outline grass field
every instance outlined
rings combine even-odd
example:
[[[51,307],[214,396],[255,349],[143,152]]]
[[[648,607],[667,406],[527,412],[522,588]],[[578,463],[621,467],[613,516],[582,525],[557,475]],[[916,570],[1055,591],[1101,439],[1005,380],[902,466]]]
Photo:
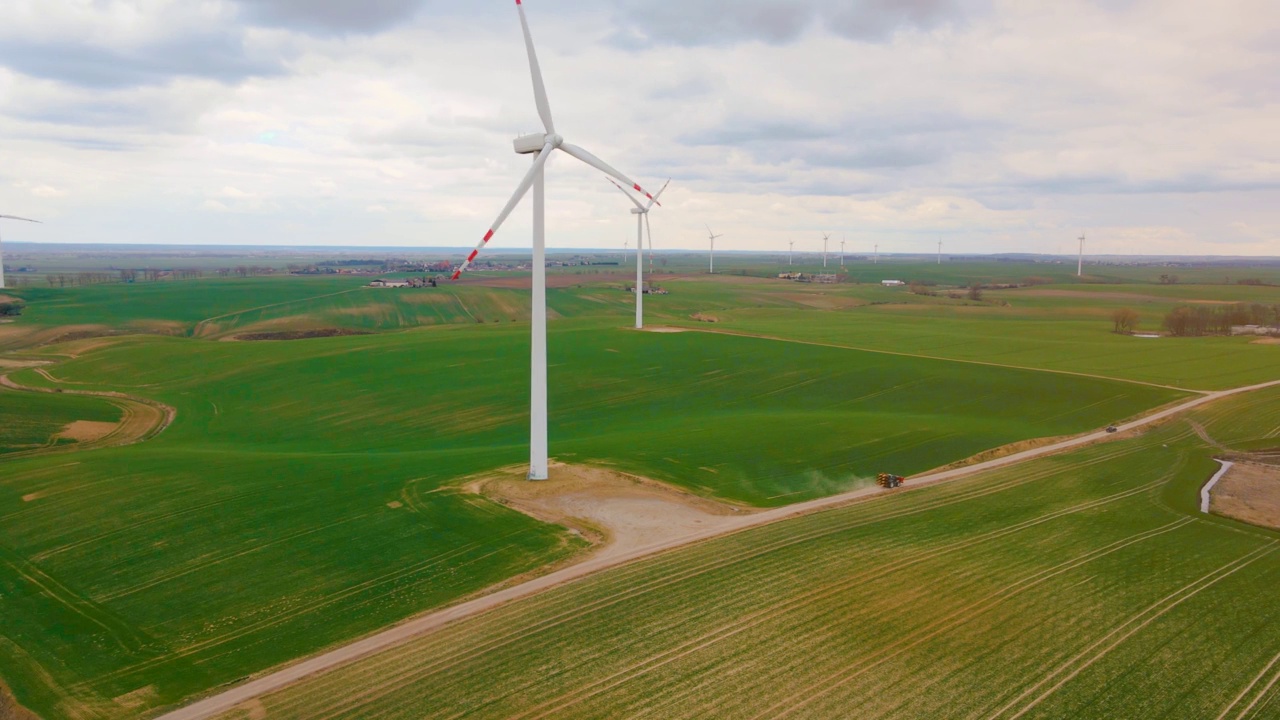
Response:
[[[58,441],[54,437],[69,424],[78,421],[115,423],[121,418],[121,410],[110,402],[98,398],[19,392],[0,387],[0,454],[28,451],[66,441]]]
[[[372,630],[565,556],[580,545],[563,531],[449,489],[460,477],[524,459],[527,424],[526,328],[469,325],[400,333],[276,343],[226,343],[163,337],[124,338],[51,368],[52,377],[85,390],[116,389],[162,401],[178,409],[177,421],[163,435],[144,444],[78,455],[70,472],[65,457],[14,460],[0,480],[0,582],[12,590],[0,599],[7,640],[15,649],[0,671],[23,702],[52,718],[88,712],[117,717],[182,697]],[[1176,392],[1145,386],[711,335],[638,333],[590,322],[563,321],[552,335],[552,454],[574,462],[598,462],[740,502],[773,506],[857,487],[882,470],[914,473],[1009,442],[1091,429],[1179,397]],[[21,383],[50,386],[51,381],[29,370],[12,375]]]
[[[19,322],[0,326],[0,349],[69,337],[126,334],[32,348],[23,356],[58,359],[48,378],[28,369],[10,374],[23,385],[131,393],[176,407],[177,419],[163,434],[142,444],[57,456],[0,459],[0,678],[43,717],[131,717],[368,632],[573,555],[585,545],[571,534],[457,490],[459,479],[527,459],[528,292],[491,281],[410,292],[368,290],[360,278],[259,278],[203,280],[19,291],[31,304]],[[980,305],[913,296],[872,285],[805,286],[753,278],[666,278],[672,293],[647,299],[651,321],[937,356],[931,359],[707,333],[655,334],[627,331],[633,308],[618,279],[583,277],[551,290],[551,452],[561,460],[606,465],[739,503],[772,507],[860,487],[881,470],[909,475],[1011,442],[1087,431],[1186,396],[1175,389],[951,361],[958,359],[1069,370],[1201,388],[1274,378],[1276,347],[1209,338],[1154,346],[1107,333],[1106,309],[1116,298],[1044,295]],[[31,444],[109,404],[94,398],[0,392],[0,417],[29,417],[30,429],[0,425],[0,446]],[[1053,507],[1130,480],[1101,475],[1076,477],[1065,467],[1035,495],[1005,506],[957,500],[977,516],[975,533],[1042,501]],[[876,563],[895,541],[856,534],[840,536],[849,547],[814,546],[815,574],[831,562]],[[237,333],[330,327],[376,333],[288,342],[216,342]],[[936,528],[919,527],[921,549],[965,537],[967,516],[942,516]],[[1182,483],[1207,462],[1193,440],[1178,439]],[[1026,567],[1035,558],[993,559],[974,574]],[[1157,313],[1182,299],[1153,294],[1143,312]],[[793,591],[806,587],[806,570],[790,569]],[[1244,420],[1220,431],[1227,437],[1252,432]],[[717,324],[689,322],[698,312],[720,315]],[[725,598],[731,613],[751,596]],[[716,584],[707,598],[739,590]],[[1243,409],[1270,418],[1269,405]],[[1135,465],[1137,451],[1115,457]]]
[[[944,486],[912,491],[741,533],[609,572],[500,609],[262,699],[225,718],[626,717],[1146,718],[1274,717],[1280,613],[1272,595],[1280,574],[1278,536],[1193,516],[1195,490],[1213,468],[1203,444],[1180,422],[1140,439],[1099,446]]]

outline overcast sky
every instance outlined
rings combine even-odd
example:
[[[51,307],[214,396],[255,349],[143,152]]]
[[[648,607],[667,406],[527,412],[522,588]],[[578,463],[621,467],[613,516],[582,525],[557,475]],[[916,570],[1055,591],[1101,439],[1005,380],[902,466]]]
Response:
[[[704,247],[709,223],[726,249],[820,249],[823,231],[848,240],[849,252],[929,250],[941,239],[947,252],[1070,252],[1083,229],[1096,253],[1280,255],[1280,6],[1273,0],[1127,0],[1040,2],[972,0],[525,0],[559,132],[650,187],[674,179],[653,224],[658,248]],[[539,129],[516,8],[509,0],[6,0],[0,31],[0,212],[44,219],[47,225],[8,224],[4,238],[28,241],[418,246],[471,246],[484,233],[528,167],[528,158],[513,154],[510,139]],[[635,234],[629,203],[595,171],[560,153],[548,167],[548,236],[552,247],[619,247]],[[528,199],[494,240],[495,250],[529,247]]]

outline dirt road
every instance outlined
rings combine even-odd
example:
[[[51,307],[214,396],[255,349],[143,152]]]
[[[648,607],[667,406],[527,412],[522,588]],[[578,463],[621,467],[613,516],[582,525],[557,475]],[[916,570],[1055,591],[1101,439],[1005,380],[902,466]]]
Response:
[[[735,518],[725,524],[617,555],[595,555],[580,563],[532,580],[450,607],[415,618],[371,636],[281,669],[161,716],[159,720],[200,720],[228,711],[245,702],[280,689],[301,679],[328,671],[432,631],[452,622],[474,616],[514,600],[532,595],[595,573],[678,547],[758,526],[841,505],[887,491],[874,487]],[[1280,385],[1280,379],[1271,382],[1207,394],[1120,426],[1114,435],[1101,431],[965,467],[915,476],[910,479],[912,486],[945,482],[988,470],[1012,465],[1120,436],[1127,431],[1141,428],[1225,397]]]

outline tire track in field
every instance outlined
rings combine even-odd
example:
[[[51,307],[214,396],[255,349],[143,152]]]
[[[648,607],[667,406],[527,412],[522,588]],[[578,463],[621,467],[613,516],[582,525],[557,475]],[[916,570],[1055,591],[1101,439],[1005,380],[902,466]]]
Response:
[[[477,541],[457,549],[438,555],[406,568],[399,569],[323,596],[305,606],[260,620],[226,634],[217,636],[180,648],[169,654],[119,669],[95,678],[93,682],[112,679],[197,653],[232,641],[257,631],[280,624],[315,611],[320,608],[368,589],[377,587],[418,573],[478,548],[482,542]],[[489,542],[499,542],[528,531],[519,530]],[[504,549],[499,548],[469,562],[476,562]]]
[[[534,635],[551,630],[565,623],[692,578],[793,546],[887,520],[918,514],[1011,489],[1060,474],[1063,470],[1059,468],[1050,468],[1037,473],[1028,474],[1023,480],[994,487],[977,488],[937,501],[865,517],[829,528],[819,528],[806,534],[790,536],[739,555],[719,558],[707,563],[645,583],[623,594],[616,594],[584,606],[579,606],[548,619],[532,627],[505,636],[424,667],[412,667],[381,677],[379,682],[341,706],[322,718],[332,718],[427,677],[447,671],[481,654],[491,652]],[[944,547],[917,552],[936,554],[956,549],[959,544],[970,545],[992,537],[964,538]],[[1101,464],[1137,450],[1124,450],[1110,453],[1077,467]],[[1146,491],[1149,487],[1144,486],[1117,493],[1127,496]],[[1042,516],[1018,524],[1042,522],[1054,518]],[[1008,534],[1010,527],[990,531],[987,535]],[[901,563],[889,571],[908,566]],[[1051,514],[1056,517],[1066,513],[1058,511]],[[1100,503],[1091,501],[1088,505],[1095,506]],[[1112,496],[1105,501],[1122,498]]]
[[[1009,720],[1015,720],[1029,712],[1067,683],[1101,659],[1116,647],[1170,611],[1196,595],[1274,551],[1280,541],[1274,540],[1182,587],[1137,613],[1048,674],[1038,682],[989,716],[989,720],[1001,717],[1042,687],[1074,666],[1076,667],[1043,692],[1022,706]]]
[[[437,661],[426,668],[414,667],[381,676],[373,687],[366,686],[365,696],[373,695],[380,696],[399,689],[411,682],[452,668],[476,655],[495,650],[538,633],[550,630],[584,615],[663,588],[707,572],[713,572],[741,561],[753,559],[791,546],[844,532],[875,523],[921,513],[998,493],[1062,474],[1064,469],[1049,467],[1034,473],[1028,473],[1017,480],[999,485],[970,488],[904,509],[892,508],[878,514],[853,518],[852,522],[839,524],[833,527],[817,528],[804,534],[788,536],[770,544],[753,548],[748,552],[715,560],[641,585],[622,595],[614,595],[587,606],[579,606],[520,632],[509,634],[446,660]],[[1141,450],[1120,448],[1106,453],[1088,462],[1076,465],[1076,469],[1105,463]],[[644,571],[638,568],[620,576],[619,581]],[[375,668],[366,674],[379,673]]]
[[[1182,518],[1160,527],[1130,536],[1106,546],[1092,550],[1063,563],[1043,570],[1010,584],[915,631],[906,637],[879,650],[873,661],[864,660],[845,670],[827,677],[753,717],[757,720],[776,710],[781,710],[775,717],[785,717],[881,665],[909,651],[922,644],[973,620],[1003,603],[1056,577],[1078,568],[1088,563],[1149,539],[1181,528],[1194,522],[1195,518]]]
[[[128,596],[138,592],[243,556],[259,552],[267,548],[330,529],[337,526],[369,517],[368,513],[347,518],[318,527],[302,530],[277,539],[242,550],[226,553],[215,553],[204,556],[199,564],[183,569],[163,574],[144,583],[124,588],[94,599],[99,602],[106,602]]]
[[[148,399],[115,392],[57,389],[32,387],[19,384],[7,374],[1,374],[0,386],[19,392],[76,395],[102,398],[123,411],[115,429],[101,438],[67,445],[51,446],[7,454],[2,457],[8,459],[86,451],[101,448],[126,446],[149,440],[166,430],[176,418],[177,412],[172,406]]]
[[[605,569],[630,563],[684,546],[758,526],[860,501],[879,493],[872,490],[851,492],[763,512],[746,518],[741,526],[729,530],[697,534],[663,543],[603,562],[587,561],[458,605],[431,612],[397,626],[274,672],[161,716],[161,720],[200,720],[231,709],[243,702],[280,689],[308,676],[319,674],[386,650],[452,622],[483,613],[514,600],[538,594],[553,587],[575,581]],[[916,487],[949,481],[1059,453],[1086,445],[1116,439],[1103,432],[1098,432],[988,461],[951,470],[932,472],[913,478]],[[1280,385],[1280,380],[1208,393],[1119,426],[1121,433],[1138,429],[1223,398]],[[1005,489],[1015,484],[1007,483],[997,489]]]
[[[193,326],[191,333],[192,337],[200,337],[204,326],[215,321],[230,318],[252,312],[279,307],[347,294],[364,290],[363,286],[347,290],[292,300],[239,310],[201,320]]]
[[[1248,696],[1253,689],[1280,661],[1280,654],[1277,654],[1258,674],[1233,700],[1214,720],[1224,720],[1237,705]],[[1250,704],[1235,716],[1235,720],[1243,720],[1257,704],[1280,680],[1280,671],[1277,672],[1270,681],[1259,693]]]
[[[578,690],[556,705],[549,701],[517,715],[510,716],[510,720],[540,720],[576,704],[736,635],[812,602],[819,601],[864,582],[872,582],[918,564],[984,541],[1006,536],[1062,516],[1096,506],[1107,500],[1023,523],[1021,527],[991,533],[988,537],[960,543],[873,571],[845,579],[799,595],[781,604],[738,619],[668,651],[661,653]],[[1003,600],[1090,561],[1193,522],[1192,518],[1182,518],[1155,529],[1139,533],[1036,573],[1002,589],[963,610],[976,606],[1000,596]],[[798,694],[809,694],[804,705],[854,678],[856,674],[813,694],[810,687]],[[880,660],[879,664],[938,634],[940,630]],[[936,624],[950,619],[961,611],[933,623]],[[857,674],[870,669],[873,665],[862,669]],[[1014,593],[1010,590],[1019,586],[1023,586]]]

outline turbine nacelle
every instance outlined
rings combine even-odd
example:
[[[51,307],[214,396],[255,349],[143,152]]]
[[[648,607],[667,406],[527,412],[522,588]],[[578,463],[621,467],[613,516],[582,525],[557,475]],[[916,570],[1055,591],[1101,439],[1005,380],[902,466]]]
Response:
[[[560,148],[564,143],[564,138],[555,132],[546,134],[532,134],[519,137],[514,140],[514,149],[517,154],[536,154],[549,144],[553,148]]]

